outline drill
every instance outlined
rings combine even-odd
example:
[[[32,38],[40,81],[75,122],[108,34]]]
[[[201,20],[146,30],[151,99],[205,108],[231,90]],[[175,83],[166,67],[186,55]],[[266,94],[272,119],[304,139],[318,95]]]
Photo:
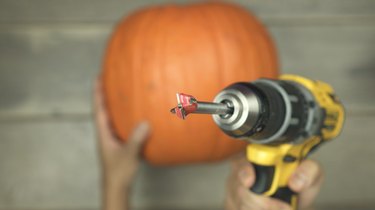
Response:
[[[253,165],[256,176],[255,184],[249,189],[255,193],[279,199],[290,204],[294,210],[297,209],[298,195],[288,188],[288,180],[301,161],[323,144],[339,135],[343,125],[345,112],[343,107],[331,86],[323,82],[309,79],[294,75],[282,75],[278,80],[267,79],[261,79],[251,82],[240,82],[230,85],[217,94],[213,102],[203,102],[190,95],[178,93],[177,97],[178,105],[170,111],[183,119],[190,113],[212,114],[214,121],[224,133],[234,138],[244,140],[249,142],[246,153],[247,158]]]

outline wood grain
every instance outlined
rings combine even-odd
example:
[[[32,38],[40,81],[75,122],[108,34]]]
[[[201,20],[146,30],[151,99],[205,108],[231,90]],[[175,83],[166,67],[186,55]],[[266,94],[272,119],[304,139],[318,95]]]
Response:
[[[50,27],[42,27],[7,30],[0,30],[1,55],[0,62],[0,116],[12,116],[40,114],[55,115],[90,113],[91,109],[91,91],[92,83],[101,68],[102,56],[111,27],[91,27],[81,28],[72,26],[67,28]],[[282,67],[284,73],[293,73],[328,82],[333,86],[349,111],[362,112],[373,112],[375,108],[375,99],[374,94],[375,84],[373,80],[375,72],[375,48],[373,44],[375,35],[375,25],[373,26],[311,26],[271,27],[270,31],[274,38],[278,48]]]
[[[128,0],[124,1],[116,0],[103,1],[91,0],[63,0],[59,1],[39,0],[33,0],[32,2],[25,0],[20,0],[16,1],[10,0],[2,0],[0,8],[0,22],[26,23],[35,22],[72,22],[79,21],[88,22],[113,21],[117,20],[124,15],[136,9],[154,4],[171,2],[167,0],[140,0],[134,1]],[[370,16],[374,16],[375,2],[371,0],[311,0],[307,1],[291,0],[278,1],[278,0],[261,1],[257,0],[233,0],[231,1],[247,7],[253,11],[258,15],[262,17],[307,17],[311,18],[318,17],[325,17]],[[172,2],[179,3],[185,3],[189,0],[178,0]]]

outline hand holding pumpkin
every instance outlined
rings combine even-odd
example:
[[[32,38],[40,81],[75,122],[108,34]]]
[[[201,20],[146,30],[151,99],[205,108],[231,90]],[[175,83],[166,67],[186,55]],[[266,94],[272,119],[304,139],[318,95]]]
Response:
[[[223,1],[209,1],[180,5],[170,4],[153,6],[140,10],[120,21],[114,30],[107,49],[102,74],[102,80],[108,113],[115,131],[119,138],[126,142],[134,124],[147,118],[152,126],[153,132],[146,144],[143,153],[145,160],[152,165],[167,166],[222,160],[246,148],[246,142],[234,140],[220,130],[209,116],[199,117],[182,122],[175,119],[168,110],[176,103],[175,95],[176,91],[184,91],[196,94],[198,98],[210,100],[223,88],[234,82],[254,80],[260,78],[278,78],[278,65],[275,47],[265,27],[245,8]]]
[[[99,81],[94,90],[96,123],[98,131],[99,143],[99,151],[101,156],[103,187],[103,205],[104,209],[109,209],[113,210],[120,209],[127,209],[127,199],[128,189],[138,168],[139,160],[139,153],[143,143],[145,141],[149,131],[148,123],[144,122],[140,123],[133,131],[126,143],[120,141],[114,134],[111,129],[106,111],[103,102],[101,86]]]
[[[259,195],[252,193],[249,189],[255,181],[255,174],[252,166],[246,159],[245,155],[237,156],[233,161],[233,168],[231,176],[230,176],[227,185],[226,210],[253,210],[261,209],[268,210],[284,210],[291,209],[291,207],[285,203],[276,199]],[[311,206],[319,191],[323,180],[323,174],[321,168],[317,162],[310,160],[304,160],[291,177],[289,181],[289,186],[291,189],[299,194],[299,205],[300,209],[305,209]]]

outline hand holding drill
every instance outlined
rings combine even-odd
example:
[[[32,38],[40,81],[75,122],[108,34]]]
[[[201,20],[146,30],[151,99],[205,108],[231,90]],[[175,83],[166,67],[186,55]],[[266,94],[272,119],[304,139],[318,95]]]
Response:
[[[341,131],[344,120],[344,109],[333,90],[328,84],[293,75],[284,75],[279,80],[261,79],[250,83],[246,82],[234,83],[223,90],[215,97],[214,102],[200,102],[191,95],[183,94],[177,94],[178,106],[170,110],[183,120],[190,113],[212,114],[215,122],[221,130],[231,137],[244,140],[250,143],[247,148],[247,159],[253,164],[255,175],[254,183],[250,189],[254,193],[279,199],[291,205],[293,209],[297,209],[298,199],[297,190],[288,185],[293,173],[304,159],[321,145],[337,136]]]

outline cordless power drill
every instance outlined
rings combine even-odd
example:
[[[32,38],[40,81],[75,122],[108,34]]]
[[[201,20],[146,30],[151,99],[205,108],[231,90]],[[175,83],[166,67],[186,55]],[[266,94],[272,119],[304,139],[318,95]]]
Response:
[[[261,79],[251,82],[241,82],[230,85],[224,89],[215,97],[214,102],[204,102],[198,101],[193,96],[185,94],[177,94],[178,106],[170,111],[183,119],[190,113],[213,114],[213,119],[223,132],[232,137],[248,141],[247,152],[247,158],[255,168],[256,180],[250,190],[255,193],[273,197],[289,203],[293,209],[297,209],[297,194],[288,188],[288,180],[301,161],[306,158],[309,154],[325,142],[337,136],[341,131],[344,120],[344,108],[334,93],[333,89],[326,83],[294,75],[282,75],[279,80]]]

